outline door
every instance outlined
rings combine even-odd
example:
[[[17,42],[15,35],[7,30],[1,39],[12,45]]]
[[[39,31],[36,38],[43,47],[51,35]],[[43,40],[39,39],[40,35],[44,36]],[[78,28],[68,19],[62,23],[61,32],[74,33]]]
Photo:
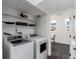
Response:
[[[72,23],[71,28],[71,32],[70,45],[70,52],[71,54],[70,59],[76,59],[76,41],[75,34],[76,36],[75,27],[75,16],[72,16],[71,21],[71,25]]]
[[[75,16],[71,16],[70,18],[65,19],[65,29],[67,33],[68,38],[70,41],[70,59],[75,59],[76,51],[76,44],[75,31]]]

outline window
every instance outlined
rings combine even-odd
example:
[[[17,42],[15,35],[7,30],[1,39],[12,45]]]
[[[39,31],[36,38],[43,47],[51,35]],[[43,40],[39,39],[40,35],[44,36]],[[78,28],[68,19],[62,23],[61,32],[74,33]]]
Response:
[[[71,26],[71,23],[70,18],[66,18],[68,19],[65,19],[65,27],[67,31],[70,31],[71,27],[70,29]]]
[[[51,28],[51,31],[55,31],[56,29],[56,20],[54,20],[49,23],[51,23],[51,27],[50,25]]]
[[[43,1],[44,0],[26,0],[35,5],[36,5]]]

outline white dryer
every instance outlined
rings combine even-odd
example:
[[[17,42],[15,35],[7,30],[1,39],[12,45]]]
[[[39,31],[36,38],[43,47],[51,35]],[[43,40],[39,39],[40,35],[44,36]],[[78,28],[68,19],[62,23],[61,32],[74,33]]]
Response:
[[[29,38],[34,41],[34,59],[47,59],[47,46],[48,42],[47,44],[47,38],[36,36],[32,37]]]

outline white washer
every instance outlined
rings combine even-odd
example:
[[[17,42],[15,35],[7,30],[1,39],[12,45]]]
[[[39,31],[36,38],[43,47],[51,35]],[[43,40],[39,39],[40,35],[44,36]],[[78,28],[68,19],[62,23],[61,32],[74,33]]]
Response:
[[[48,42],[47,44],[47,38],[41,37],[35,36],[37,37],[31,37],[30,39],[34,41],[34,59],[47,59],[47,46]]]
[[[29,41],[25,40],[21,42],[22,41],[16,42],[11,42],[7,41],[7,37],[5,38],[3,38],[3,59],[34,59],[34,54],[33,56],[34,50],[33,51],[34,47],[33,44],[34,46],[34,42],[33,41]]]

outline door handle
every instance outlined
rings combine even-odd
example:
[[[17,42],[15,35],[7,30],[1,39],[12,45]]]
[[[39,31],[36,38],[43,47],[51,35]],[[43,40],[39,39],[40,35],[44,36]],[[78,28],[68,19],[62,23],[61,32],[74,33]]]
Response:
[[[71,35],[69,35],[69,38],[71,38]]]
[[[76,50],[76,48],[73,48],[73,50]]]
[[[73,36],[73,39],[75,39],[75,36]]]

